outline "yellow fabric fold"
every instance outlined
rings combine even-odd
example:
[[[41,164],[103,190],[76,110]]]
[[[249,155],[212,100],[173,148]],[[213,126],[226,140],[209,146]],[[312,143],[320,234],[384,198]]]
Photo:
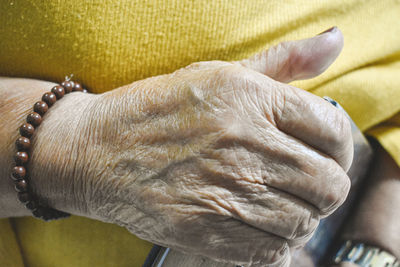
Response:
[[[81,217],[74,216],[64,220],[48,222],[48,223],[30,217],[24,218],[13,219],[15,226],[15,233],[20,241],[20,246],[27,266],[34,267],[38,267],[55,266],[59,267],[82,266],[141,266],[153,244],[140,240],[123,228],[117,226],[96,221]],[[0,242],[0,246],[6,243]],[[5,260],[10,257],[4,257]]]
[[[24,267],[24,265],[17,239],[12,228],[11,224],[9,219],[0,219],[0,266],[15,267]]]
[[[54,0],[39,1],[31,0],[2,0],[0,4],[0,76],[29,77],[60,82],[67,74],[73,73],[78,80],[95,92],[100,93],[146,77],[167,73],[196,61],[217,59],[224,60],[242,59],[281,41],[310,37],[336,24],[342,31],[345,39],[343,52],[329,70],[316,79],[293,83],[299,87],[321,96],[327,95],[339,101],[361,129],[376,137],[400,165],[400,132],[399,128],[400,84],[399,60],[400,48],[400,2],[396,0],[377,1],[355,0],[343,0],[331,1],[309,0],[284,1],[276,0],[235,0],[192,1],[186,0],[72,0],[68,1]],[[150,248],[150,244],[137,238],[116,226],[76,217],[62,221],[45,224],[30,218],[14,219],[16,232],[25,258],[31,266],[69,266],[139,266]],[[0,255],[0,262],[22,262],[16,243],[12,240],[15,252]],[[1,225],[0,247],[8,247],[7,238],[13,236],[10,226],[3,221]]]
[[[397,163],[400,167],[400,112],[387,121],[367,131],[367,135],[368,134],[376,138],[385,150],[389,151],[388,152]]]

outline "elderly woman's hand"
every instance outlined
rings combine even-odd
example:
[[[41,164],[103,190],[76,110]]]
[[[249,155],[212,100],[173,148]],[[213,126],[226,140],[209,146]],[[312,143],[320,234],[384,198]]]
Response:
[[[249,60],[231,63],[218,61],[196,63],[170,74],[146,79],[101,95],[91,96],[91,100],[84,103],[80,117],[65,125],[50,128],[51,118],[44,120],[41,131],[58,131],[57,140],[74,140],[69,144],[66,163],[61,163],[53,170],[33,166],[32,172],[37,182],[39,195],[49,198],[51,206],[123,226],[136,235],[152,242],[192,253],[200,254],[219,260],[258,266],[269,264],[286,265],[289,261],[289,247],[303,245],[310,237],[317,226],[320,218],[333,212],[346,198],[350,185],[346,172],[352,161],[352,140],[349,123],[343,113],[321,98],[283,83],[298,78],[306,78],[319,74],[337,57],[342,45],[341,32],[334,30],[307,40],[285,43]],[[41,156],[35,151],[36,160],[52,158],[57,152],[53,143],[41,138],[39,132],[37,144],[46,156]],[[62,190],[66,199],[55,201],[51,199]],[[40,189],[40,182],[49,178],[47,189]],[[49,112],[55,115],[60,106]],[[41,178],[46,171],[51,177]]]

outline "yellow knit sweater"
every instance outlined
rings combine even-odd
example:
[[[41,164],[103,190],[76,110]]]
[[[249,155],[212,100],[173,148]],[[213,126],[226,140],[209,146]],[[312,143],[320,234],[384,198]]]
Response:
[[[201,1],[179,0],[41,0],[1,0],[0,5],[0,76],[30,77],[60,82],[66,74],[72,73],[94,92],[103,92],[145,77],[167,73],[195,61],[216,59],[229,60],[245,58],[267,47],[284,40],[306,38],[335,25],[341,29],[345,38],[344,50],[339,58],[328,71],[316,79],[294,83],[295,85],[319,95],[326,95],[339,101],[362,130],[376,137],[400,165],[400,2],[396,0],[375,1],[357,0],[343,0],[331,1],[309,0],[286,1],[274,0],[223,0]],[[0,220],[0,266],[22,266],[23,262],[30,266],[140,266],[151,246],[119,227],[78,217],[46,224],[31,218]]]

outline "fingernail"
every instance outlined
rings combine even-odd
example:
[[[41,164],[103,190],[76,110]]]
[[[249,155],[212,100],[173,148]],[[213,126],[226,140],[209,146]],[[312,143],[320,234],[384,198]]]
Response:
[[[334,100],[327,96],[324,96],[323,99],[329,102],[336,107],[338,106],[338,103]]]
[[[318,34],[319,35],[325,34],[326,33],[335,31],[337,27],[335,26],[332,27]]]

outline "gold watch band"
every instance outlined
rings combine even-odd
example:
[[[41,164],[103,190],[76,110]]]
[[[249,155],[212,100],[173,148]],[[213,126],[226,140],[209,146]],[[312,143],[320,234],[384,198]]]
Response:
[[[343,262],[351,262],[356,264],[362,267],[400,267],[400,263],[395,256],[379,248],[372,246],[370,246],[360,242],[356,242],[348,240],[344,242],[334,257],[332,261],[336,264]]]

